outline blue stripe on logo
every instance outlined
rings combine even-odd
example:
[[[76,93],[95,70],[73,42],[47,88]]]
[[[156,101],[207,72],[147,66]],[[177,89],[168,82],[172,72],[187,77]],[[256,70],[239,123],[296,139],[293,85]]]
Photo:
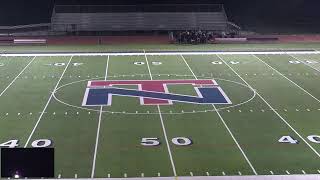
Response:
[[[92,106],[97,105],[108,105],[108,95],[110,94],[114,95],[129,96],[149,98],[167,100],[183,102],[189,103],[204,104],[228,104],[230,103],[222,93],[217,87],[202,87],[198,88],[199,92],[202,97],[199,97],[183,95],[174,94],[170,93],[154,92],[139,90],[133,90],[127,89],[117,88],[111,87],[113,88],[101,88],[89,89],[87,100],[85,105]]]

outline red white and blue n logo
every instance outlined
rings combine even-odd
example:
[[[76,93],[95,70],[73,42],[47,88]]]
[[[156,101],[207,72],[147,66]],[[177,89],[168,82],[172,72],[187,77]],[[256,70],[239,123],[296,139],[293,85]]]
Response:
[[[219,85],[213,80],[209,80],[207,79],[205,80],[123,80],[89,81],[86,89],[82,105],[85,106],[111,106],[112,102],[112,96],[124,96],[139,97],[141,105],[171,105],[174,101],[179,102],[198,104],[231,104],[230,100]],[[170,93],[168,90],[167,85],[182,85],[187,84],[193,86],[198,96],[193,96],[178,94]],[[138,87],[139,90],[114,87],[118,85],[130,85],[130,86],[134,85]]]

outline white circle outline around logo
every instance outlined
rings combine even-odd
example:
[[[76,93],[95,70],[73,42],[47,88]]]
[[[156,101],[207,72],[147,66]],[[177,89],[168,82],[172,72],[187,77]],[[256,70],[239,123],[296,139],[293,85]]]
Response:
[[[253,92],[253,95],[247,100],[234,105],[222,107],[220,108],[203,110],[199,111],[189,111],[175,112],[165,113],[167,112],[162,112],[162,114],[192,114],[196,113],[215,112],[216,110],[220,110],[227,109],[239,106],[245,104],[249,102],[255,98],[257,93],[254,89],[245,84],[238,82],[230,80],[218,78],[206,77],[202,76],[198,76],[198,78],[202,78],[209,79],[219,80],[233,83],[246,87]],[[56,93],[65,87],[74,84],[87,81],[93,80],[104,79],[104,77],[99,77],[95,78],[87,79],[76,81],[59,86],[53,93],[53,95],[54,99],[63,104],[67,106],[90,111],[100,112],[100,110],[92,109],[74,105],[65,102],[56,97]],[[102,111],[103,113],[120,114],[128,114],[132,115],[134,114],[139,115],[144,114],[142,115],[158,114],[158,112],[153,112],[155,113],[149,112],[131,112],[117,111],[119,112],[111,111]],[[177,76],[188,76],[193,77],[192,75],[174,75]],[[142,74],[138,75],[136,76],[142,76],[140,75]],[[131,76],[133,75],[129,75],[127,76]],[[166,75],[164,74],[163,74],[161,75]]]

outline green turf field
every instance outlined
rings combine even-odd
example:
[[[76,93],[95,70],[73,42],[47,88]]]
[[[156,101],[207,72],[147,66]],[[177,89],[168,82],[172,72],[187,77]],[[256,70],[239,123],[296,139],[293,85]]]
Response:
[[[27,56],[16,55],[7,56],[3,54],[0,58],[0,147],[24,147],[49,146],[55,148],[55,173],[57,178],[123,177],[193,176],[300,174],[316,174],[320,172],[320,53],[276,54],[247,52],[246,54],[221,54],[173,55],[163,54],[151,55],[147,52],[137,55],[123,54],[119,55],[75,56],[71,54],[60,56],[31,55]],[[233,103],[225,104],[204,105],[179,102],[175,102],[171,105],[141,105],[138,97],[112,96],[112,106],[96,106],[90,107],[82,105],[88,81],[95,80],[198,80],[214,79]],[[182,95],[197,96],[193,85],[168,85],[169,92]],[[130,89],[138,89],[137,85],[123,86],[115,86]],[[142,144],[154,144],[158,145],[148,146]],[[33,52],[40,52],[34,47]],[[19,48],[13,51],[23,50]]]

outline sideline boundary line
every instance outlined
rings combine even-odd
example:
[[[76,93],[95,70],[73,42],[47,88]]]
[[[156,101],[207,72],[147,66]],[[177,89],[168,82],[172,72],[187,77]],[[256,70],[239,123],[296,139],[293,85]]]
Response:
[[[7,90],[17,79],[28,67],[36,58],[36,57],[35,55],[32,59],[20,72],[11,82],[0,94],[0,98]]]
[[[71,56],[67,64],[58,81],[56,84],[56,85],[51,93],[51,94],[48,100],[39,117],[38,120],[35,125],[26,142],[24,148],[26,148],[36,129],[42,118],[42,117],[48,106],[51,101],[52,98],[58,86],[66,71],[69,66],[70,62],[71,63],[73,56]]]
[[[96,159],[97,152],[98,148],[99,140],[100,131],[102,115],[103,111],[103,107],[105,106],[100,106],[99,117],[97,130],[96,139],[95,145],[94,154],[92,165],[91,178],[94,178],[95,171]],[[107,80],[107,77],[109,65],[110,56],[108,56],[107,60],[107,64],[105,70],[105,75],[104,80]]]
[[[148,52],[104,52],[100,53],[94,52],[80,53],[82,52],[76,53],[5,53],[0,55],[1,56],[7,57],[14,56],[109,56],[125,56],[142,55],[140,56],[149,55],[240,55],[261,54],[312,54],[320,54],[320,51],[309,50],[307,51],[170,51]]]
[[[287,121],[268,103],[260,94],[261,93],[257,92],[256,93],[265,103],[283,122],[300,138],[318,157],[319,158],[320,158],[320,154],[303,138]],[[252,88],[252,86],[239,75],[235,70],[218,55],[217,56],[220,60],[224,62],[224,64],[228,66],[242,81],[250,87]]]
[[[319,174],[313,173],[315,174],[293,174],[289,175],[285,174],[281,175],[257,175],[227,176],[189,176],[179,176],[178,178],[182,180],[193,180],[191,179],[200,180],[312,180],[319,179]],[[105,178],[91,178],[93,179],[85,178],[78,178],[78,180],[99,180],[103,179],[108,180],[125,180],[123,179],[133,180],[175,180],[175,177],[170,176],[168,177],[140,177],[120,178],[113,178],[109,177]],[[40,179],[43,180],[69,180],[71,179],[59,178],[56,178],[52,179]]]
[[[284,75],[276,69],[267,63],[257,56],[255,55],[251,55],[254,57],[264,64],[271,69],[287,80],[293,84],[301,90],[307,94],[320,103],[320,100],[314,96],[306,90],[290,79]]]
[[[221,116],[220,112],[219,112],[214,104],[211,104],[215,110],[215,111],[219,117],[221,121],[225,127],[235,143],[245,159],[253,172],[255,175],[259,175],[258,174],[250,161],[240,145],[237,140],[234,136],[230,129],[224,120],[225,119]],[[185,64],[186,64],[190,71],[193,75],[195,79],[199,79],[197,77],[189,65],[186,60],[183,56],[182,54],[181,56],[182,58]]]

